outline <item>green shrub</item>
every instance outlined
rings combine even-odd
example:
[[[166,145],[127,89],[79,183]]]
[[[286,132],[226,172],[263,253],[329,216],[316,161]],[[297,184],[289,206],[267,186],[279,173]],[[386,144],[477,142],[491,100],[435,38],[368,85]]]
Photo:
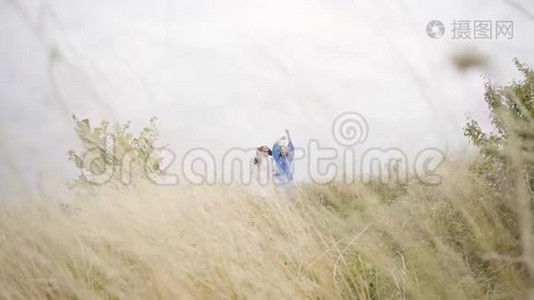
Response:
[[[80,171],[80,176],[69,185],[74,186],[81,186],[94,188],[100,184],[109,184],[117,188],[122,188],[137,180],[144,179],[151,174],[160,172],[160,166],[161,158],[158,154],[155,144],[159,134],[156,125],[156,117],[151,118],[149,123],[137,137],[130,132],[131,121],[124,124],[115,124],[111,129],[108,121],[102,121],[99,126],[92,127],[88,119],[79,120],[74,114],[73,119],[75,123],[75,131],[81,142],[82,150],[78,152],[72,149],[68,152],[69,158]]]
[[[491,122],[494,128],[492,132],[483,132],[475,118],[469,118],[464,130],[464,135],[476,146],[480,149],[481,161],[475,165],[474,169],[494,182],[494,191],[500,194],[511,189],[512,182],[505,180],[512,178],[511,173],[516,172],[510,168],[512,159],[521,161],[520,172],[526,177],[531,190],[534,186],[534,98],[534,70],[514,59],[516,67],[522,75],[522,79],[518,81],[513,81],[504,87],[487,80],[485,86],[484,99],[489,109]]]

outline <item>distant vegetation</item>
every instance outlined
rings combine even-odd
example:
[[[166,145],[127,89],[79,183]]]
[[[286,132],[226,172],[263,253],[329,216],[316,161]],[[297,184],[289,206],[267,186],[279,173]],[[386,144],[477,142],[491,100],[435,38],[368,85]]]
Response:
[[[69,150],[69,158],[80,171],[80,177],[72,182],[71,186],[95,187],[99,184],[111,185],[117,188],[121,188],[135,180],[146,180],[146,173],[159,172],[161,158],[157,154],[155,145],[159,134],[156,124],[157,117],[151,118],[149,124],[136,136],[130,132],[130,122],[123,124],[115,124],[111,129],[108,121],[102,121],[99,126],[91,127],[89,119],[80,120],[73,114],[73,119],[75,123],[75,131],[81,142],[81,151]],[[130,180],[126,182],[121,176],[127,176]],[[106,182],[99,182],[100,175]],[[108,177],[106,172],[114,172]]]

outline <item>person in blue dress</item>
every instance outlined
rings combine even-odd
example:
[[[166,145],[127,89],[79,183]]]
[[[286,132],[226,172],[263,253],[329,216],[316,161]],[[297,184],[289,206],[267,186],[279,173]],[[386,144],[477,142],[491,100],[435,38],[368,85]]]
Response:
[[[275,142],[272,149],[272,156],[276,166],[274,177],[274,182],[278,189],[284,191],[292,197],[293,184],[294,166],[293,162],[294,160],[294,146],[288,129],[285,130],[285,135]],[[287,146],[282,144],[285,139],[288,141]]]

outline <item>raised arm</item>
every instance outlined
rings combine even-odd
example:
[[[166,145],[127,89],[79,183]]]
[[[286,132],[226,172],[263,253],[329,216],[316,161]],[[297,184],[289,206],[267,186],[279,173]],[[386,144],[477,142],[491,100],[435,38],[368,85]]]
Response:
[[[285,133],[287,137],[289,143],[293,142],[292,141],[289,130],[287,129],[285,129]]]
[[[293,145],[291,137],[288,129],[285,130],[288,140],[288,152],[289,150],[288,156],[289,160],[293,160],[294,156],[294,145]]]

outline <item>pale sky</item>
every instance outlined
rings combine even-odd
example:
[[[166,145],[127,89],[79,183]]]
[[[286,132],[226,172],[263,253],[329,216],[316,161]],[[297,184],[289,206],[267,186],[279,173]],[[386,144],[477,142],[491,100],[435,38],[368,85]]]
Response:
[[[81,0],[2,0],[0,4],[0,187],[3,193],[15,187],[7,180],[15,169],[31,188],[40,181],[61,182],[77,176],[77,171],[68,160],[65,152],[80,145],[74,135],[71,113],[98,123],[103,119],[121,123],[131,120],[136,131],[156,115],[161,133],[160,144],[169,146],[179,157],[194,147],[206,147],[217,157],[232,147],[247,148],[271,143],[288,127],[297,146],[306,146],[310,140],[318,140],[321,145],[337,147],[331,132],[332,121],[341,113],[354,110],[364,116],[369,125],[368,140],[358,149],[398,147],[410,155],[426,147],[436,147],[448,153],[465,154],[470,149],[462,133],[466,112],[486,123],[487,112],[483,98],[483,73],[499,82],[506,82],[518,76],[512,63],[514,56],[534,67],[534,1],[409,1],[340,1],[253,1],[133,0],[129,1]],[[453,20],[466,20],[513,21],[513,39],[493,37],[487,40],[454,40],[451,29]],[[460,71],[452,64],[450,56],[461,51],[477,51],[488,57],[488,66]],[[446,30],[442,39],[431,39],[425,32],[429,20],[442,20]],[[302,160],[296,164],[296,179],[308,180],[307,164]]]

